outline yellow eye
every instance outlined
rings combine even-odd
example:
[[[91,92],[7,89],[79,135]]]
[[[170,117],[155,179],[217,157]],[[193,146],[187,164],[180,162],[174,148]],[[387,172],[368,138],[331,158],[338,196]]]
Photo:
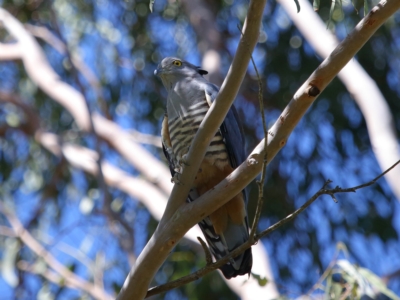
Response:
[[[173,65],[178,66],[178,67],[182,65],[182,62],[178,60],[174,60],[173,63]]]

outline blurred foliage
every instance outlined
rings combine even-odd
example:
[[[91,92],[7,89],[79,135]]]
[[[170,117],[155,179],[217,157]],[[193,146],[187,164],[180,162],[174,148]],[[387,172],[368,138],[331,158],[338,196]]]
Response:
[[[311,289],[307,292],[306,297],[315,298],[319,296],[325,299],[389,299],[397,300],[400,299],[395,293],[387,288],[385,281],[367,269],[361,267],[356,264],[352,264],[348,259],[348,252],[346,247],[343,243],[338,243],[336,252],[333,259],[330,263],[328,267]],[[343,256],[346,258],[339,258]]]
[[[166,93],[153,71],[164,56],[179,56],[196,64],[201,64],[201,40],[181,2],[156,0],[151,15],[148,0],[111,1],[107,0],[70,0],[40,1],[2,0],[0,4],[22,22],[45,27],[56,35],[60,32],[72,54],[78,54],[98,77],[102,85],[101,91],[109,117],[125,128],[132,128],[144,133],[158,135],[164,110]],[[48,153],[23,129],[25,114],[12,104],[0,104],[0,198],[13,208],[26,228],[66,265],[71,266],[77,274],[91,280],[99,263],[99,252],[106,251],[103,266],[105,289],[118,291],[129,271],[128,258],[105,216],[100,212],[102,197],[96,180]],[[361,284],[342,274],[350,269],[371,281],[377,280],[366,268],[381,277],[400,269],[400,206],[385,181],[381,180],[375,185],[354,194],[339,195],[337,205],[328,197],[320,199],[295,220],[265,238],[263,242],[268,250],[278,289],[289,297],[301,295],[311,288],[331,261],[337,242],[346,243],[351,258],[339,279],[332,276],[325,289],[330,293],[344,293],[343,280],[358,290]],[[290,213],[321,187],[328,177],[336,185],[346,187],[368,181],[380,173],[370,145],[367,129],[360,110],[339,80],[335,79],[322,94],[297,127],[285,147],[269,166],[260,230]],[[321,61],[275,1],[268,1],[259,42],[253,54],[262,78],[268,125],[272,125],[295,92]],[[400,132],[400,30],[400,15],[396,14],[379,30],[357,55],[357,59],[379,86],[393,113],[396,129]],[[0,89],[20,95],[38,116],[42,127],[59,135],[63,140],[94,148],[93,138],[80,132],[69,113],[36,87],[27,76],[21,61],[0,62]],[[2,271],[0,282],[3,297],[31,300],[33,296],[64,299],[85,298],[81,293],[46,281],[43,277],[24,272],[15,267],[18,261],[37,262],[37,257],[11,237],[0,236]],[[222,58],[221,75],[226,74],[240,35],[236,24],[243,22],[248,1],[219,1],[203,0],[215,20],[222,47],[217,48]],[[117,190],[109,189],[119,215],[131,225],[135,233],[134,253],[138,255],[156,227],[156,223],[141,204]],[[258,86],[254,70],[250,67],[236,103],[244,123],[249,152],[263,136],[257,98]],[[215,271],[198,281],[161,295],[155,299],[237,299]],[[155,277],[153,284],[160,284],[187,274],[205,264],[204,257],[183,240]],[[331,1],[320,1],[319,14],[333,32],[342,40],[362,17],[356,12],[363,4],[342,1],[342,10],[330,12]],[[69,59],[43,41],[39,40],[51,65],[63,80],[77,87]],[[134,175],[140,174],[105,143],[102,148],[104,158]],[[93,111],[100,110],[99,100],[89,83],[79,74],[89,105]],[[250,184],[249,219],[254,215],[257,186]],[[393,277],[388,285],[395,293],[400,294],[400,277]],[[149,151],[164,161],[160,149],[147,145]],[[75,248],[81,259],[74,259],[66,249],[69,245]],[[13,39],[2,29],[0,35],[2,43]],[[0,215],[0,224],[7,225],[4,217]]]

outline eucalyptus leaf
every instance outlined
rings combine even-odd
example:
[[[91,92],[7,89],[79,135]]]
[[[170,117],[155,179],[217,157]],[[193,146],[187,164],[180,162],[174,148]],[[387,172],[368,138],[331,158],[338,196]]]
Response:
[[[149,4],[149,8],[152,13],[153,11],[153,7],[155,0],[150,0]]]
[[[374,289],[394,300],[400,300],[400,297],[390,290],[388,288],[381,278],[367,269],[363,268],[360,267],[358,270],[361,275],[372,285]]]
[[[327,23],[327,27],[328,29],[331,21],[332,21],[332,17],[336,6],[336,0],[332,0],[331,3],[331,5],[329,13],[329,18]]]
[[[8,283],[11,287],[15,287],[18,285],[19,281],[17,274],[16,267],[16,262],[18,253],[20,249],[20,245],[19,241],[13,238],[7,238],[5,243],[5,247],[2,258],[1,271],[2,277],[4,281]]]
[[[369,10],[368,0],[364,0],[364,17],[367,15],[370,9]]]
[[[252,272],[251,271],[251,276],[257,280],[259,285],[261,286],[265,286],[268,282],[268,279],[266,277],[262,277],[259,275]]]
[[[316,10],[316,13],[319,9],[320,5],[320,0],[314,0],[313,3],[313,8],[315,12]]]

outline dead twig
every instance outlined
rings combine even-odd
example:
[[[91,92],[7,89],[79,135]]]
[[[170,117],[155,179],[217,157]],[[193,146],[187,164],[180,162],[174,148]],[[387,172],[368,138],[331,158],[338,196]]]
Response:
[[[20,221],[10,209],[6,208],[3,201],[0,201],[0,211],[6,218],[10,225],[16,237],[17,237],[33,252],[44,260],[48,266],[61,276],[70,286],[86,292],[96,299],[102,299],[107,300],[112,299],[111,295],[107,294],[104,290],[96,286],[75,274],[62,264],[35,239],[23,226]]]
[[[292,220],[309,206],[322,195],[330,195],[335,202],[338,202],[334,196],[337,193],[344,193],[355,192],[356,190],[370,186],[395,167],[400,163],[400,160],[385,171],[370,181],[366,183],[353,187],[343,189],[337,186],[333,189],[329,189],[325,188],[332,182],[328,179],[318,192],[317,192],[306,202],[294,212],[261,232],[254,237],[254,241],[250,241],[250,239],[232,252],[219,260],[189,275],[183,277],[171,282],[155,287],[149,289],[145,298],[167,291],[194,281],[217,269],[228,262],[232,258],[237,256],[256,243],[263,237]]]

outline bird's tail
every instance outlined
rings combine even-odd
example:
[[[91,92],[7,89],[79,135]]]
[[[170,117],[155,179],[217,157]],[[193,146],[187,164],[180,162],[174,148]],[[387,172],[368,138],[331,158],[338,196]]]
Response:
[[[226,230],[220,235],[216,234],[213,226],[208,216],[198,224],[199,225],[207,241],[213,255],[217,260],[225,256],[244,243],[248,240],[249,236],[247,221],[239,225],[235,224],[229,220]],[[252,266],[252,258],[251,247],[244,252],[231,260],[220,268],[224,275],[228,279],[240,275],[244,275],[250,273]]]

